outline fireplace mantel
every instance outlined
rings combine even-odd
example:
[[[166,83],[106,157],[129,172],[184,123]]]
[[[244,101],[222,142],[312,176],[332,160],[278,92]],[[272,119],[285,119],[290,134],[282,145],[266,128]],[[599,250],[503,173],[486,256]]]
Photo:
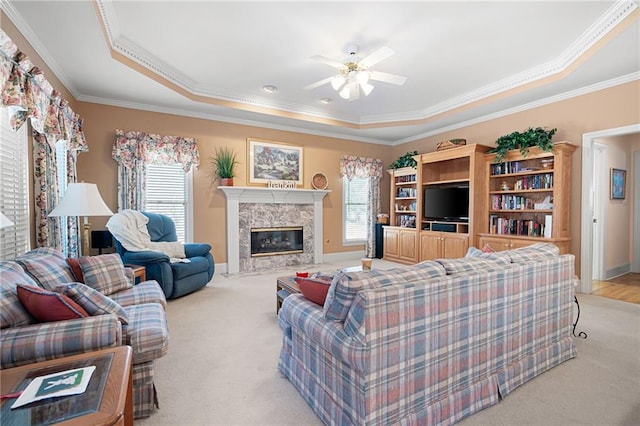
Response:
[[[224,192],[227,200],[226,205],[227,233],[227,273],[239,273],[239,203],[280,204],[313,204],[314,220],[313,218],[314,235],[319,236],[314,239],[314,263],[323,263],[323,233],[322,200],[330,190],[297,189],[278,189],[262,187],[219,186],[218,188]]]

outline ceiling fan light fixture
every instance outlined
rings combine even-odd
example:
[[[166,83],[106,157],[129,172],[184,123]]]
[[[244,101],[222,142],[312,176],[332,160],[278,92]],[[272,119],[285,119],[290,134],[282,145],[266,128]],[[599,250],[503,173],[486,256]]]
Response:
[[[331,80],[331,84],[334,90],[338,90],[345,84],[346,80],[342,75],[335,75]]]
[[[362,84],[367,84],[370,78],[370,73],[366,71],[361,71],[356,74],[356,80],[357,80],[359,84],[364,85]]]
[[[345,85],[343,89],[339,92],[339,96],[344,99],[349,99],[350,95],[350,84],[346,85]]]
[[[374,86],[370,84],[365,82],[366,83],[360,83],[360,87],[362,90],[365,96],[367,96],[371,93],[374,88]]]

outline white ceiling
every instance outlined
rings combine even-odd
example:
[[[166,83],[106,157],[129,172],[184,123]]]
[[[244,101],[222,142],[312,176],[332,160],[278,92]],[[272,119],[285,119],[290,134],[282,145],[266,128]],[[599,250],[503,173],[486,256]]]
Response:
[[[463,2],[455,1],[372,2],[116,1],[2,1],[2,8],[62,82],[78,100],[311,133],[392,145],[412,140],[513,111],[640,78],[640,28],[636,1],[607,1]],[[349,44],[359,45],[361,58],[385,45],[396,53],[371,68],[408,77],[403,87],[375,81],[373,93],[354,102],[345,101],[328,85],[306,92],[303,87],[337,73],[333,67],[309,59],[316,54],[341,61],[347,58],[345,48]],[[273,84],[280,90],[269,95],[260,88]],[[326,106],[318,101],[325,96],[334,100]]]

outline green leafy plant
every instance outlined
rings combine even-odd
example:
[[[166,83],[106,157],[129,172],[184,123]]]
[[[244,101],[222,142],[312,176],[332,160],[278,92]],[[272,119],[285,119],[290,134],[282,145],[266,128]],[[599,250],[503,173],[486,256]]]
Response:
[[[412,157],[418,154],[417,150],[412,152],[408,152],[394,161],[389,167],[389,169],[396,169],[406,167],[410,167],[415,168],[418,162]]]
[[[236,153],[231,149],[223,147],[219,149],[216,147],[215,156],[210,158],[210,162],[212,170],[212,179],[218,178],[222,179],[235,177],[235,166],[239,164],[236,158]]]
[[[496,154],[495,159],[496,162],[503,162],[508,150],[518,149],[525,158],[528,154],[529,148],[534,146],[548,152],[553,149],[552,137],[556,133],[557,129],[546,130],[542,127],[530,128],[521,133],[516,131],[510,134],[499,137],[496,141],[496,147],[489,152]]]

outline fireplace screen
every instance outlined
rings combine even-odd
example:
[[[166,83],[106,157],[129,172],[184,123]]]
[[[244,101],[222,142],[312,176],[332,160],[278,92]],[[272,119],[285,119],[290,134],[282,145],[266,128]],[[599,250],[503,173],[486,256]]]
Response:
[[[271,228],[251,228],[251,257],[256,257],[288,254],[303,253],[303,227],[273,227]]]

